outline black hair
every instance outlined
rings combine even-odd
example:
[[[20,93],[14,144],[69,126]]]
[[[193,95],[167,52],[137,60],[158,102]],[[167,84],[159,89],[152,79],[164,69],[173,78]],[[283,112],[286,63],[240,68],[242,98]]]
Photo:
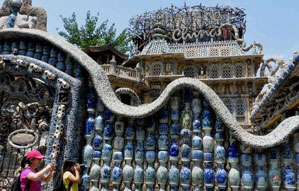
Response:
[[[30,165],[30,161],[31,163],[30,159],[29,159],[25,156],[24,156],[21,162],[21,168],[23,169],[26,165],[26,164]]]
[[[64,172],[69,171],[73,174],[75,174],[74,169],[75,164],[76,166],[76,162],[72,160],[67,160],[64,162],[63,169],[63,173],[66,173]]]

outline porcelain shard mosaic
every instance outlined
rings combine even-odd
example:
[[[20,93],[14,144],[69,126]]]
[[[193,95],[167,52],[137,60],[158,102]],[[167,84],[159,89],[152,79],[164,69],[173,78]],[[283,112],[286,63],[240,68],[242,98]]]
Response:
[[[294,138],[278,147],[259,151],[248,148],[239,143],[231,136],[229,131],[217,117],[207,101],[197,92],[187,88],[172,95],[167,106],[149,118],[143,119],[129,119],[116,116],[105,108],[101,100],[96,98],[94,89],[90,86],[87,101],[87,111],[89,115],[86,121],[86,144],[83,151],[83,158],[85,169],[82,178],[83,182],[82,186],[83,190],[139,190],[169,190],[173,191],[180,190],[205,190],[209,191],[216,190],[224,191],[229,190],[296,190],[296,184],[298,185],[299,177],[297,173],[299,162],[299,134],[295,134]]]

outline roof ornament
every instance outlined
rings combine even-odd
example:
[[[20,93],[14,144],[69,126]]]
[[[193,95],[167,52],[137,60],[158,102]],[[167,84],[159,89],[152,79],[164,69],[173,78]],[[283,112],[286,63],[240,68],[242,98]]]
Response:
[[[32,0],[5,0],[0,10],[0,29],[11,28],[25,28],[36,29],[46,31],[47,21],[47,15],[46,11],[42,8],[36,7],[32,7]]]
[[[152,36],[153,40],[169,40],[169,39],[166,32],[166,28],[159,22],[157,23],[155,23],[154,26],[152,33]]]

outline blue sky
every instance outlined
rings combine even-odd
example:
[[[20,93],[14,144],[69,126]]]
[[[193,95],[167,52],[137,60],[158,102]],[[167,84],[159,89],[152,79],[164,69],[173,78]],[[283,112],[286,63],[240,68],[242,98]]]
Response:
[[[272,57],[276,57],[288,61],[291,57],[293,52],[299,50],[299,26],[298,22],[299,16],[299,0],[212,0],[186,0],[186,5],[196,5],[201,4],[205,6],[226,5],[237,7],[244,8],[247,15],[247,30],[245,36],[246,44],[250,44],[255,41],[263,44],[264,50],[265,58]],[[37,6],[45,8],[48,14],[48,32],[57,34],[56,28],[63,29],[63,24],[59,16],[60,15],[68,17],[74,12],[76,12],[79,23],[82,25],[89,9],[94,16],[98,11],[100,14],[100,22],[108,19],[110,24],[115,23],[118,32],[119,32],[128,26],[130,17],[149,11],[170,6],[172,4],[179,6],[184,6],[184,0],[99,0],[33,0],[33,6]]]

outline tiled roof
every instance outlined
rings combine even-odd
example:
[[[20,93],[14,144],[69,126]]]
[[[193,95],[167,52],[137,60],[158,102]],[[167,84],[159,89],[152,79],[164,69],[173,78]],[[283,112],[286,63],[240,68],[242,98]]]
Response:
[[[235,41],[218,41],[210,42],[188,43],[184,43],[172,44],[168,43],[164,40],[153,40],[144,48],[140,54],[141,55],[154,55],[174,53],[183,53],[186,59],[187,58],[199,58],[216,57],[220,57],[241,56],[246,55],[246,54],[241,48],[239,44]]]
[[[282,86],[283,82],[288,79],[291,75],[299,65],[299,55],[296,55],[293,61],[294,62],[289,64],[287,69],[283,72],[283,75],[282,75],[278,78],[273,86],[267,94],[265,95],[264,96],[261,101],[257,108],[252,111],[250,118],[251,120],[255,118],[256,117],[258,113],[260,113],[266,104],[273,100],[274,96],[279,90]]]

